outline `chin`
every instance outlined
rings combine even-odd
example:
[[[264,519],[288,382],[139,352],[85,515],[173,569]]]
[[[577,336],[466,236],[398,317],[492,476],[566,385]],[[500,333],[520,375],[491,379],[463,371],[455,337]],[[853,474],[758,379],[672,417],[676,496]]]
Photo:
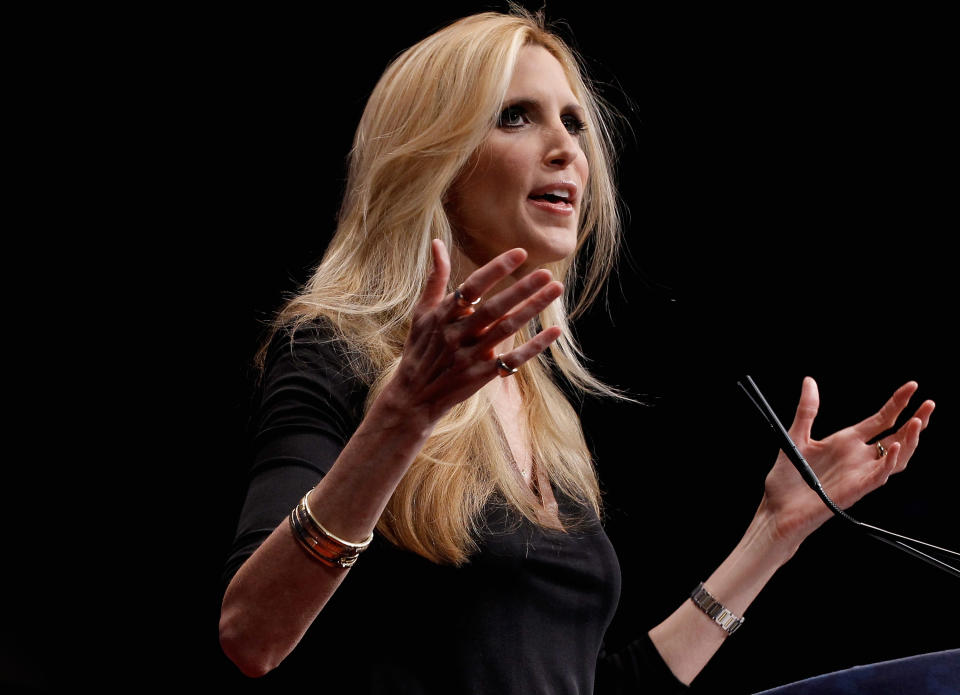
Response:
[[[569,240],[565,239],[561,240],[558,239],[533,246],[532,244],[526,249],[529,254],[527,265],[531,265],[537,267],[542,267],[549,264],[561,262],[571,257],[576,249],[576,238],[574,237]]]

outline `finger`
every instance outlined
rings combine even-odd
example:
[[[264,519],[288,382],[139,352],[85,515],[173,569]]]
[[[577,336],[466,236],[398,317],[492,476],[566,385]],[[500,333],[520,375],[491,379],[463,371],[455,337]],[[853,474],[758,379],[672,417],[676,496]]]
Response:
[[[435,238],[431,244],[431,249],[433,266],[427,280],[421,297],[414,310],[413,319],[413,324],[407,343],[407,347],[415,351],[421,351],[431,338],[432,328],[435,323],[435,317],[431,317],[430,312],[442,301],[449,280],[450,266],[449,256],[445,246],[441,240]]]
[[[521,346],[509,352],[502,355],[501,359],[509,366],[513,368],[518,368],[526,362],[540,354],[545,350],[562,334],[562,330],[558,327],[552,327],[542,331]]]
[[[498,325],[509,318],[509,322],[501,327],[501,332],[513,327],[503,337],[508,337],[563,292],[562,284],[556,283],[558,288],[548,290],[547,294],[538,294],[550,280],[550,271],[537,270],[497,295],[492,309],[484,308],[482,318],[463,313],[467,308],[459,306],[453,298],[449,310],[451,320],[439,323],[428,339],[421,341],[425,364],[432,365],[428,374],[433,378],[446,369],[461,371],[474,361],[488,359],[492,345],[486,339],[491,318],[509,308],[522,298],[529,297],[527,302],[521,303],[514,315],[498,317],[493,325]],[[499,266],[501,272],[505,272],[516,262],[526,258],[525,252],[510,257],[509,253],[502,255],[505,263]],[[484,336],[486,347],[479,350],[460,351],[462,347],[477,345],[477,334]],[[487,280],[495,276],[487,274]]]
[[[515,271],[527,259],[527,252],[521,248],[515,248],[501,254],[470,274],[460,287],[461,293],[466,301],[471,302],[480,297],[497,283]],[[463,307],[459,306],[451,294],[450,318],[452,318],[463,311]]]
[[[552,275],[548,270],[542,269],[531,273],[482,304],[480,310],[474,311],[472,307],[455,306],[452,320],[441,328],[443,349],[450,353],[465,345],[475,345],[479,336],[485,336],[488,328],[504,319],[506,313],[517,305],[523,306],[523,302],[531,298],[550,281]],[[431,356],[435,359],[439,354],[439,346]],[[471,353],[468,359],[478,359],[477,353]]]
[[[501,319],[510,311],[527,300],[553,279],[549,270],[541,269],[529,274],[522,279],[483,303],[475,313],[462,323],[462,330],[466,333],[471,332],[478,333],[492,324]]]
[[[895,472],[900,472],[906,467],[910,459],[918,446],[920,434],[923,428],[923,423],[920,418],[914,417],[902,426],[895,435],[884,439],[880,443],[889,451],[895,443],[899,443],[902,447],[900,453]]]
[[[931,400],[925,400],[915,413],[913,417],[921,419],[921,429],[926,429],[929,423],[932,413],[935,408],[935,402]]]
[[[808,376],[803,379],[801,393],[794,420],[790,428],[789,433],[796,442],[804,442],[810,439],[813,422],[817,415],[819,407],[819,394],[817,385],[814,379]]]
[[[441,240],[435,239],[431,243],[433,266],[424,290],[421,301],[426,307],[432,308],[441,302],[446,292],[446,288],[449,280],[450,266],[449,256],[445,246]]]
[[[894,442],[889,449],[887,455],[875,461],[873,470],[870,476],[874,488],[885,484],[890,476],[897,471],[898,464],[902,451],[901,446],[899,442]]]
[[[483,358],[468,358],[461,354],[456,361],[455,368],[448,370],[437,378],[426,391],[426,397],[441,404],[444,409],[470,397],[486,384],[499,375],[497,358],[489,351]],[[501,357],[508,366],[519,367],[529,359],[548,347],[561,333],[560,328],[554,327],[539,334],[519,348]]]
[[[437,402],[443,410],[471,396],[483,386],[498,376],[497,361],[491,353],[486,360],[473,360],[466,369],[438,380],[427,389],[426,397]],[[548,348],[562,333],[560,327],[552,327],[542,331],[521,346],[501,356],[504,362],[511,367],[519,367]]]
[[[494,348],[498,344],[511,336],[562,294],[564,286],[558,281],[552,281],[536,293],[512,312],[491,326],[476,343],[473,353],[479,355]]]
[[[487,355],[485,359],[475,360],[460,375],[460,383],[472,384],[472,388],[478,389],[493,378],[500,375],[498,358],[502,360],[509,368],[518,369],[524,364],[544,351],[563,333],[559,327],[551,327],[542,331],[519,347],[503,355],[495,356],[491,353]]]
[[[898,417],[903,410],[918,387],[916,382],[911,381],[898,388],[891,397],[877,413],[854,425],[854,430],[865,440],[871,439],[894,426]]]

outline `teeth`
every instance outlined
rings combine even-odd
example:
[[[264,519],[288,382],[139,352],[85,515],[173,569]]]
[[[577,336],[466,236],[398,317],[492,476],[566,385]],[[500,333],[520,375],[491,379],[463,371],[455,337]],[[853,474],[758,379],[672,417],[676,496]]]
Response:
[[[557,189],[555,190],[551,190],[546,192],[547,195],[552,195],[558,197],[564,198],[565,199],[569,198],[569,191],[562,189]]]

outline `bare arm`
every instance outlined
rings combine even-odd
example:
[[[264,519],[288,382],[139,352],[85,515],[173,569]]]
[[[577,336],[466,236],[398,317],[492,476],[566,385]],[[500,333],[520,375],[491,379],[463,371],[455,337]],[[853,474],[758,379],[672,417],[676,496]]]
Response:
[[[899,388],[879,412],[863,421],[821,440],[811,439],[811,428],[820,404],[815,382],[808,377],[804,382],[796,416],[789,433],[817,474],[831,498],[842,508],[848,507],[869,492],[884,484],[889,476],[904,469],[918,444],[920,433],[927,425],[934,406],[933,401],[925,401],[910,420],[893,435],[882,439],[888,455],[878,459],[875,447],[865,443],[891,427],[918,387],[913,381]],[[707,590],[736,615],[741,616],[780,566],[790,559],[804,539],[830,517],[830,513],[781,452],[766,480],[764,497],[744,536],[732,552],[705,582]],[[676,677],[687,685],[691,683],[724,641],[726,633],[689,600],[648,634]]]
[[[497,374],[492,348],[514,333],[562,293],[562,286],[543,270],[535,271],[480,305],[476,311],[462,308],[446,291],[449,275],[449,259],[441,242],[434,241],[434,268],[413,318],[412,327],[397,372],[374,403],[328,473],[310,493],[310,507],[331,532],[344,539],[362,539],[371,533],[403,475],[412,463],[438,421],[449,408],[473,394]],[[260,676],[270,671],[291,652],[346,576],[346,569],[328,567],[310,558],[296,541],[286,522],[280,524],[236,573],[227,588],[221,610],[220,641],[225,653],[247,676]],[[514,248],[469,275],[463,291],[468,296],[479,296],[516,270],[526,258],[526,252]],[[559,329],[549,328],[505,356],[509,364],[518,366],[541,352],[559,335]]]

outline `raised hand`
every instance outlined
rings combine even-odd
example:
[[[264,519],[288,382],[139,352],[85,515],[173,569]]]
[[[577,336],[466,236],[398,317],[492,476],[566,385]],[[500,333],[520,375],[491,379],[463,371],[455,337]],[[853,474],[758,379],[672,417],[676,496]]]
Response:
[[[433,266],[422,297],[414,311],[411,327],[400,363],[388,387],[392,397],[413,413],[423,413],[430,422],[434,422],[455,404],[466,399],[499,374],[495,347],[509,338],[563,293],[563,286],[545,269],[536,270],[493,296],[474,306],[470,302],[480,297],[520,267],[528,255],[523,249],[513,249],[498,256],[471,274],[460,287],[461,299],[446,290],[449,281],[450,263],[446,248],[440,240],[433,240]],[[551,327],[542,331],[525,343],[503,354],[501,358],[506,365],[515,369],[544,350],[562,334],[559,328]]]
[[[822,483],[824,490],[839,507],[847,508],[868,493],[885,483],[890,476],[905,469],[918,444],[921,431],[926,428],[935,405],[933,401],[924,401],[911,418],[894,433],[879,440],[879,448],[873,440],[894,425],[918,387],[917,382],[909,382],[899,388],[877,413],[856,424],[841,430],[821,440],[811,438],[811,429],[819,407],[819,396],[816,382],[808,376],[803,382],[802,391],[795,418],[789,430],[789,434]],[[766,479],[763,504],[775,515],[777,532],[782,539],[799,542],[831,516],[831,512],[806,484],[782,452]]]

